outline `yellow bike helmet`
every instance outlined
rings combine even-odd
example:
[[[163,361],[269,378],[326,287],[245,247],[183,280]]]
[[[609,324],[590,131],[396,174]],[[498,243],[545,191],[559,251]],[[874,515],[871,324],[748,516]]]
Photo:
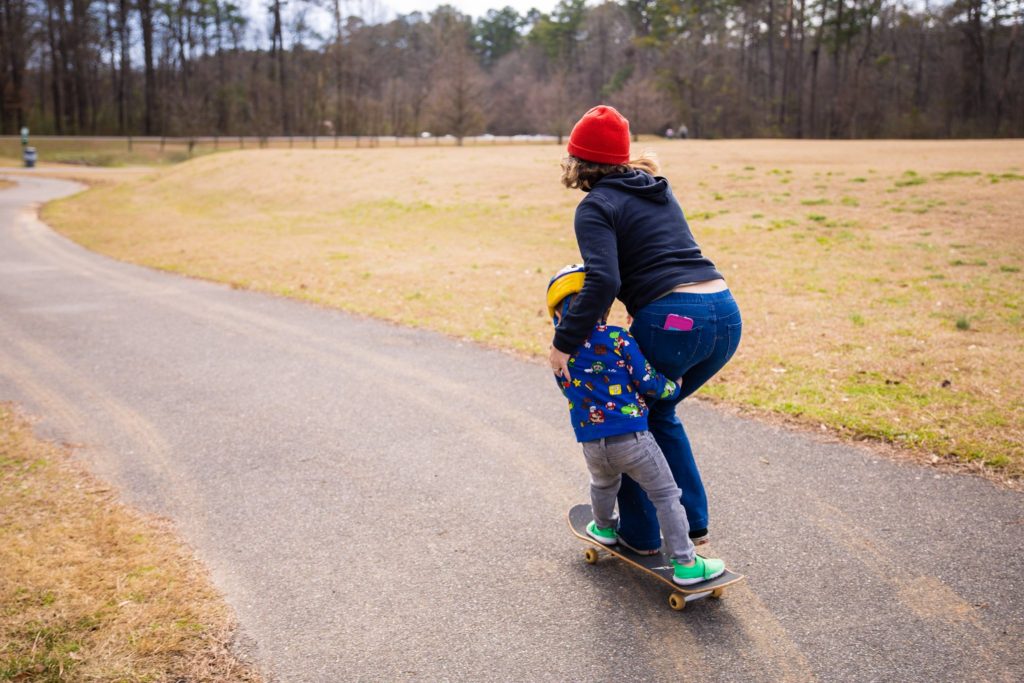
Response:
[[[546,300],[550,318],[554,319],[556,309],[565,298],[581,291],[583,287],[585,277],[584,266],[580,264],[572,264],[564,267],[553,276],[548,285]]]

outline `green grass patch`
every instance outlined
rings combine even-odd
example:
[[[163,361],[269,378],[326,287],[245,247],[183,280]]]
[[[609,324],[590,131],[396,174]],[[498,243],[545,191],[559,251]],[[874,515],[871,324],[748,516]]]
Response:
[[[1019,181],[1024,180],[1024,175],[1016,173],[1004,173],[1000,174],[989,174],[988,178],[991,183],[997,183],[1005,181]]]
[[[953,178],[962,178],[977,177],[983,175],[978,171],[955,171],[939,172],[932,176],[938,180],[947,180]]]
[[[893,184],[897,187],[904,187],[921,185],[926,183],[927,181],[924,177],[919,175],[914,171],[905,171],[901,178],[897,179]]]
[[[82,152],[78,153],[68,152],[62,153],[55,153],[49,160],[59,163],[95,167],[114,167],[124,165],[123,157],[110,153],[94,153]]]

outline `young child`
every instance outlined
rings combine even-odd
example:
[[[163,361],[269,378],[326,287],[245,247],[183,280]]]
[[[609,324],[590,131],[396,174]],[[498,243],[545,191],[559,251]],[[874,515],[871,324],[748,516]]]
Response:
[[[616,532],[615,502],[623,473],[627,474],[642,487],[654,505],[674,571],[673,581],[680,585],[691,585],[717,577],[724,572],[724,562],[695,555],[685,512],[680,502],[680,491],[661,451],[647,428],[647,401],[676,398],[680,390],[678,384],[653,370],[628,332],[622,328],[606,325],[607,313],[568,362],[569,378],[556,374],[555,378],[568,401],[573,428],[582,447],[591,478],[590,488],[594,518],[587,528],[588,536],[605,545],[621,544]],[[550,281],[547,292],[547,307],[556,327],[570,309],[575,295],[582,290],[585,275],[582,264],[564,267]]]

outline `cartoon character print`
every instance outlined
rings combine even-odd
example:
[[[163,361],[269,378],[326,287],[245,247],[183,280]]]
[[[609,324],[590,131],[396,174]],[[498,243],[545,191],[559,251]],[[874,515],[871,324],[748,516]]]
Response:
[[[629,343],[624,337],[620,337],[615,340],[615,345],[614,349],[616,354],[621,355],[622,350],[628,346],[629,346]]]
[[[606,408],[610,411],[614,411],[616,407],[616,405],[614,401],[608,401],[605,405]]]
[[[677,385],[674,381],[667,379],[662,392],[661,399],[669,398],[675,393]]]
[[[626,368],[627,366],[626,362],[624,359],[620,359],[616,361],[616,366],[621,369],[622,368]]]
[[[603,424],[605,420],[605,415],[603,411],[595,406],[591,406],[589,412],[589,419],[592,424]]]
[[[595,361],[589,369],[585,369],[585,372],[591,374],[602,374],[606,370],[607,366],[601,361]]]
[[[647,411],[648,407],[643,397],[639,395],[636,396],[637,403],[642,411]]]
[[[649,362],[645,362],[643,381],[648,382],[652,380],[655,376],[655,372]],[[654,390],[649,390],[645,392],[648,396],[654,397],[658,396]]]
[[[638,405],[634,404],[629,404],[622,407],[620,410],[622,414],[628,417],[641,417],[642,413]]]
[[[645,373],[643,379],[645,381],[650,381],[653,376],[653,371],[652,367],[649,362],[645,362],[645,366],[644,371]]]

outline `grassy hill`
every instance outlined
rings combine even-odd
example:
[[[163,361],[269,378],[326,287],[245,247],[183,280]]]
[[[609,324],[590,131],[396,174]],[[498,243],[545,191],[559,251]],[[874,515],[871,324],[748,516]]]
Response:
[[[739,354],[701,395],[861,438],[878,438],[933,458],[984,465],[1010,477],[1024,473],[1024,296],[1024,233],[1021,229],[1024,141],[657,141],[651,142],[705,252],[723,270],[745,314],[744,338]],[[558,185],[560,148],[533,146],[246,151],[210,155],[51,204],[43,214],[54,227],[86,246],[117,258],[248,288],[291,296],[458,336],[532,355],[544,354],[552,331],[543,309],[543,292],[551,272],[579,258],[572,230],[573,209],[582,195]]]

